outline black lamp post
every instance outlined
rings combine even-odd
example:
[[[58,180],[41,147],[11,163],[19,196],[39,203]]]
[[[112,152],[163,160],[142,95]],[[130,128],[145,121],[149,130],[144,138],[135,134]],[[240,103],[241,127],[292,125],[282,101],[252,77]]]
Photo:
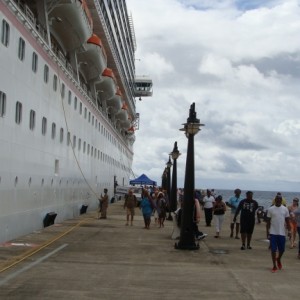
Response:
[[[169,155],[169,159],[167,163],[166,162],[167,168],[167,193],[169,208],[169,214],[167,218],[167,220],[172,220],[170,204],[171,194],[171,174],[170,170],[172,165],[172,163]]]
[[[177,159],[181,154],[178,149],[177,144],[177,140],[174,144],[174,146],[173,150],[170,154],[173,160],[173,164],[172,181],[171,191],[170,204],[170,209],[172,212],[176,211],[177,207]]]
[[[188,139],[188,143],[186,163],[185,179],[184,188],[184,197],[181,224],[180,238],[179,242],[175,244],[175,249],[190,250],[195,250],[199,249],[199,244],[195,242],[193,218],[194,202],[195,171],[194,168],[194,137],[200,130],[200,126],[204,126],[204,124],[200,124],[200,120],[196,118],[195,103],[193,103],[190,108],[189,114],[189,118],[187,119],[187,123],[183,124],[184,128],[179,130],[184,131]]]
[[[162,190],[167,190],[167,167],[165,167],[165,168],[162,175],[162,182],[161,184]]]

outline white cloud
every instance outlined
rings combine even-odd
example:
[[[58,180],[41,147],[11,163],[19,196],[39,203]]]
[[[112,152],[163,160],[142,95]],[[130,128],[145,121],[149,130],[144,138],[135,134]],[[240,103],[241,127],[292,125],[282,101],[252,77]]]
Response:
[[[128,0],[127,5],[133,16],[138,48],[136,55],[141,60],[136,62],[137,75],[150,75],[154,83],[154,96],[137,102],[137,111],[141,114],[140,129],[137,133],[133,169],[136,174],[146,173],[159,182],[168,157],[176,140],[182,154],[178,160],[178,180],[182,187],[184,177],[187,141],[183,133],[178,130],[187,119],[191,103],[196,102],[197,117],[206,125],[195,138],[196,185],[210,181],[229,188],[236,187],[236,182],[252,183],[251,189],[262,186],[262,182],[266,182],[267,189],[276,189],[278,181],[286,184],[286,189],[299,189],[296,183],[300,175],[297,166],[300,162],[297,150],[300,146],[299,131],[300,95],[300,42],[299,38],[300,26],[300,8],[297,0],[252,1],[223,1],[211,0],[207,1],[151,0]]]
[[[298,120],[286,120],[281,123],[280,123],[276,129],[274,129],[274,132],[280,134],[296,138],[300,135],[300,121]]]
[[[170,72],[171,73],[175,71],[173,66],[170,61],[169,63],[166,58],[162,56],[158,53],[146,53],[141,61],[141,62],[147,70],[148,73],[160,80],[161,79],[165,76],[170,76]]]

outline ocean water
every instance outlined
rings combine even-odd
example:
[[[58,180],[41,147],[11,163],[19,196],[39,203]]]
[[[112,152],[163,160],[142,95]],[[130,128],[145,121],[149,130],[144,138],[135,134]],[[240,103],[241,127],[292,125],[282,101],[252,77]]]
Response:
[[[257,201],[260,206],[264,206],[266,210],[271,204],[277,193],[278,192],[270,191],[256,191],[252,190],[253,194],[253,199]],[[228,201],[230,197],[234,196],[234,194],[233,190],[216,190],[215,188],[215,194],[218,195],[222,195],[223,199],[224,202]],[[296,197],[300,198],[300,193],[294,192],[281,192],[281,194],[286,200],[288,205],[292,204],[292,200],[295,196]],[[241,195],[242,199],[246,198],[246,194],[245,196],[246,191],[242,191]]]

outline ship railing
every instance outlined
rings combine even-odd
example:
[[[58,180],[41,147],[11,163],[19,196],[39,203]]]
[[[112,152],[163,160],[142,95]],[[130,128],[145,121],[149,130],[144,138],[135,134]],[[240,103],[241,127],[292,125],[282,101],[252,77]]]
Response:
[[[68,62],[67,61],[67,66],[66,64],[67,70],[73,75],[71,76],[75,77],[75,73],[73,68],[71,64]]]
[[[29,7],[23,2],[25,1],[17,0],[10,0],[6,2],[10,3],[12,6],[13,4],[18,7],[21,12],[25,15],[27,20],[34,26],[36,25],[36,19],[33,13]]]
[[[40,24],[36,24],[36,30],[37,30],[39,34],[46,43],[47,41],[47,32],[45,28]]]
[[[58,51],[58,57],[63,64],[63,66],[66,66],[67,61],[63,53],[59,50]]]
[[[33,13],[27,5],[25,5],[25,14],[27,18],[32,24],[34,27],[36,24],[36,20]]]

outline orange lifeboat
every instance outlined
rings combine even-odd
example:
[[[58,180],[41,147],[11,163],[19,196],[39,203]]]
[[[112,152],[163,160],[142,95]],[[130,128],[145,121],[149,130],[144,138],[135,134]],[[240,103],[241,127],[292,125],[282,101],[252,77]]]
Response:
[[[127,129],[127,133],[130,134],[134,134],[135,130],[134,126],[131,126],[131,127]]]
[[[66,51],[70,51],[78,48],[85,43],[92,34],[93,24],[91,15],[85,0],[77,1],[79,0],[64,0],[55,5],[50,11],[48,18],[51,32],[58,42],[63,46]]]
[[[95,87],[96,85],[96,90],[99,90],[100,92],[100,98],[105,101],[106,101],[112,98],[116,94],[117,90],[117,86],[115,77],[113,72],[112,69],[108,68],[106,68],[103,72],[101,77],[101,81],[97,82],[96,81]]]
[[[116,113],[120,111],[122,107],[122,94],[120,88],[118,88],[116,94],[111,98],[107,100],[107,106],[112,108],[112,112],[116,114]]]
[[[100,38],[94,33],[87,41],[86,47],[86,51],[81,52],[77,53],[77,60],[79,63],[79,68],[86,81],[89,81],[95,79],[101,75],[107,66],[107,59],[105,51]]]

